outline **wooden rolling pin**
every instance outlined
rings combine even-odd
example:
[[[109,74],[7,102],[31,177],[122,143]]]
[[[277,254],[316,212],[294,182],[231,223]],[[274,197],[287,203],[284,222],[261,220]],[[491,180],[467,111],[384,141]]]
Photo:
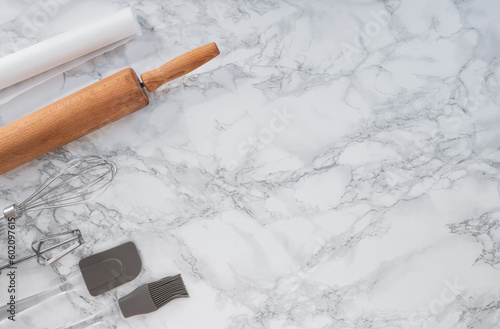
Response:
[[[129,68],[121,71],[51,104],[1,128],[0,129],[0,175],[104,126],[147,106],[149,102],[147,94],[143,88],[151,92],[167,82],[180,77],[194,70],[219,55],[219,51],[215,43],[210,43],[179,56],[156,69],[142,74],[142,83],[133,69]]]

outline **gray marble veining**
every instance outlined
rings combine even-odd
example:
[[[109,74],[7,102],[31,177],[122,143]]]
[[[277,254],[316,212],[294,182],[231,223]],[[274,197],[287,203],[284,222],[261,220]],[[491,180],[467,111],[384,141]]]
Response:
[[[136,281],[96,299],[84,292],[63,295],[18,316],[16,323],[0,323],[1,328],[51,328],[88,316],[147,281],[181,272],[192,298],[175,302],[152,314],[95,326],[101,328],[345,328],[470,328],[487,329],[500,328],[500,141],[500,61],[499,2],[494,0],[288,1],[118,1],[0,1],[0,57],[75,26],[132,5],[144,32],[141,37],[45,83],[0,108],[0,124],[5,124],[128,66],[141,74],[186,51],[215,40],[222,54],[198,70],[151,94],[149,107],[0,177],[0,207],[27,196],[56,165],[85,154],[106,154],[120,167],[115,182],[99,199],[84,206],[42,212],[18,222],[18,245],[25,246],[42,234],[77,227],[85,234],[87,244],[49,269],[28,263],[18,271],[19,294],[24,296],[44,289],[77,269],[77,260],[129,240],[136,242],[144,261],[144,270]],[[0,276],[0,299],[6,299],[6,277]],[[26,33],[36,14],[42,18],[31,32]]]

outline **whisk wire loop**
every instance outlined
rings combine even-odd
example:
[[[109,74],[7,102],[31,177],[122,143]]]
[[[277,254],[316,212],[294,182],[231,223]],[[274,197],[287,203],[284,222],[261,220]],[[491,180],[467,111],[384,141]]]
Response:
[[[55,172],[43,183],[24,201],[14,206],[18,208],[21,214],[27,211],[49,209],[77,205],[86,202],[95,198],[101,194],[108,188],[115,176],[117,171],[116,165],[110,160],[103,156],[95,155],[90,155],[69,161],[66,165]],[[0,219],[6,219],[4,214]]]

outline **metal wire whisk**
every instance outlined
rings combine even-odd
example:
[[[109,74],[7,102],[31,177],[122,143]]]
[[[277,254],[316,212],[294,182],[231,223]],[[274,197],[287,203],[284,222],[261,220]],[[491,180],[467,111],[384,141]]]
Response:
[[[58,170],[53,174],[30,196],[24,201],[18,204],[14,204],[4,209],[3,214],[0,218],[0,224],[5,228],[6,219],[17,219],[27,212],[35,210],[40,210],[70,206],[84,203],[95,198],[105,191],[111,183],[117,171],[116,165],[111,161],[105,157],[97,155],[90,155],[69,161],[63,168]],[[3,228],[0,227],[0,234]]]

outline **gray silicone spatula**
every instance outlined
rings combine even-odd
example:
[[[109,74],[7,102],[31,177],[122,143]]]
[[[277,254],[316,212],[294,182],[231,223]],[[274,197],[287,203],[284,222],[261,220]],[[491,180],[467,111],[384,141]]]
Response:
[[[80,272],[70,276],[67,280],[56,286],[42,292],[17,301],[16,306],[16,313],[19,313],[36,305],[54,296],[76,290],[83,290],[87,289],[92,296],[97,296],[113,289],[136,278],[142,269],[142,263],[137,248],[133,242],[128,242],[121,245],[88,257],[83,259],[79,262]],[[7,305],[0,309],[0,320],[4,320],[10,315],[7,310]]]

